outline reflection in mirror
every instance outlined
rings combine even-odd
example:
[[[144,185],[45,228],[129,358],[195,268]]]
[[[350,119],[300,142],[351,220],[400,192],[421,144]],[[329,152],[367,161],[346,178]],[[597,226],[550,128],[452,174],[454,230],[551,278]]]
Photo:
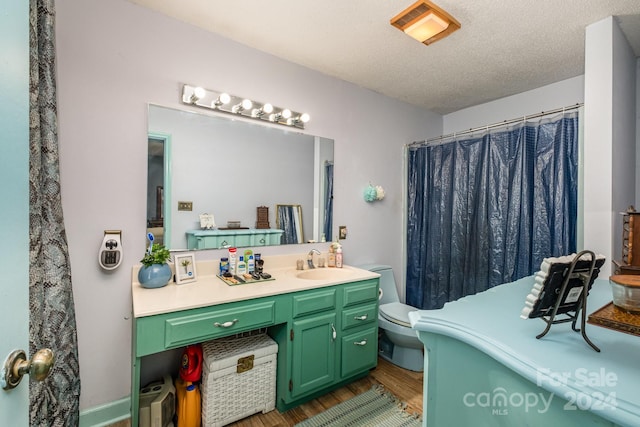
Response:
[[[283,230],[282,240],[282,244],[304,243],[304,237],[302,223],[302,207],[299,205],[286,205],[278,204],[276,207],[276,222],[277,228]]]
[[[171,249],[193,249],[232,246],[255,246],[320,241],[323,237],[330,242],[332,235],[333,140],[302,134],[298,130],[277,128],[262,124],[152,105],[148,107],[149,145],[147,226]],[[297,238],[286,238],[277,224],[277,205],[296,206],[299,217]],[[213,230],[201,230],[200,225],[200,214],[213,214],[217,228]],[[258,217],[265,214],[264,207],[268,208],[267,225]],[[218,235],[213,246],[209,246],[213,235]]]
[[[147,232],[153,233],[155,243],[167,245],[169,243],[164,238],[165,232],[164,228],[166,223],[170,223],[170,217],[164,208],[166,197],[164,189],[166,182],[169,178],[168,156],[164,155],[170,151],[170,140],[168,135],[156,134],[148,134],[148,161],[147,198]]]

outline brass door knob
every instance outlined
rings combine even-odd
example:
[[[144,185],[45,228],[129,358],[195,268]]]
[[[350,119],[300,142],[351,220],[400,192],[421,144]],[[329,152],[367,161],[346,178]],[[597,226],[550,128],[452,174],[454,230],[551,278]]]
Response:
[[[0,379],[0,383],[3,389],[8,390],[16,387],[20,382],[24,374],[30,374],[33,379],[37,381],[42,381],[48,377],[55,361],[55,357],[52,350],[46,348],[37,351],[30,360],[26,360],[26,353],[22,350],[14,350],[5,361]]]

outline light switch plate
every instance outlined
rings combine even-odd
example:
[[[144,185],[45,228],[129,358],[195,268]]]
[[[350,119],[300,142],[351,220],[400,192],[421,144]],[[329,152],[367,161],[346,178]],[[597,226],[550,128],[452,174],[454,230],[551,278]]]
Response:
[[[345,240],[347,237],[347,227],[345,226],[339,226],[339,239],[341,240]]]
[[[193,202],[189,201],[178,201],[178,211],[192,211],[193,209]]]

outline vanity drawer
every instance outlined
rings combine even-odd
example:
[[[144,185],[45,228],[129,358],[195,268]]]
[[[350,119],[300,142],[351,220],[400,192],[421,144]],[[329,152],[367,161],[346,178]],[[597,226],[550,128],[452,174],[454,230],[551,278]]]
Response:
[[[247,331],[274,324],[275,320],[275,301],[267,301],[240,307],[212,309],[202,313],[172,317],[165,320],[165,347],[170,348],[203,341]]]
[[[343,290],[344,302],[344,307],[345,307],[370,301],[377,301],[378,297],[378,279],[373,279],[345,286]]]
[[[344,336],[342,340],[341,367],[341,376],[343,379],[375,367],[377,363],[378,347],[377,337],[378,329],[374,326],[350,335]]]
[[[363,305],[358,307],[347,309],[342,312],[342,330],[369,324],[377,320],[377,303],[373,303],[371,304]]]
[[[293,295],[293,317],[296,318],[309,314],[328,310],[332,310],[336,308],[336,288],[331,288],[318,291],[306,292],[302,294]]]

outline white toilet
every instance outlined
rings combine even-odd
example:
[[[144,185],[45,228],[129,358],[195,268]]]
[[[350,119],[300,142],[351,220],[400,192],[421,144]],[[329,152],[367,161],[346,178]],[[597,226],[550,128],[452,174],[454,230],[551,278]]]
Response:
[[[360,267],[380,274],[379,327],[382,333],[379,340],[379,355],[397,366],[413,371],[422,372],[424,368],[423,355],[423,345],[417,336],[416,331],[411,328],[408,313],[419,309],[400,302],[392,269],[389,265],[365,265]]]

